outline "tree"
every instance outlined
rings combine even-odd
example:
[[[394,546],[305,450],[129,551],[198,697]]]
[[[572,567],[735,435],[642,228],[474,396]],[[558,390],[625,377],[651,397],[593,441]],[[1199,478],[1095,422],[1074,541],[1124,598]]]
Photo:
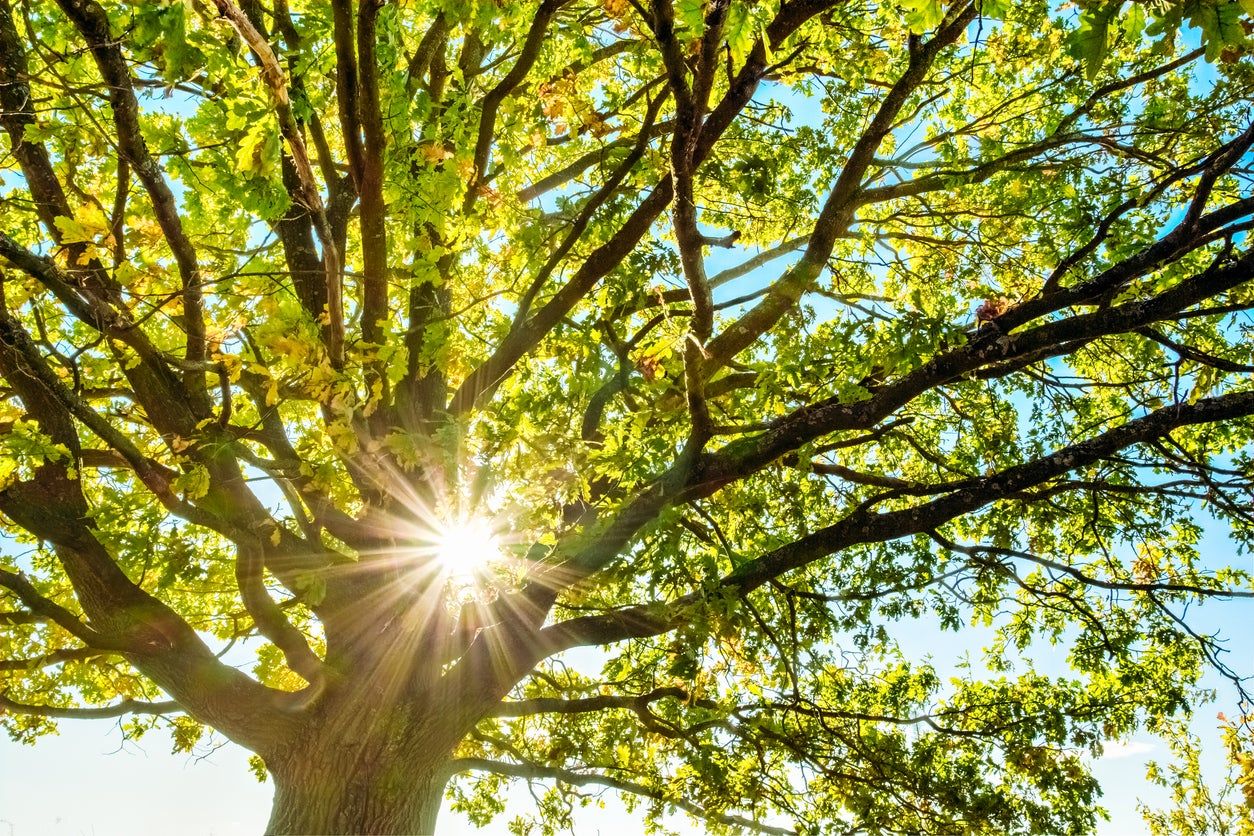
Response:
[[[165,722],[189,749],[208,726],[253,751],[276,785],[272,832],[430,832],[445,791],[477,821],[496,814],[505,780],[536,781],[546,832],[605,787],[637,800],[651,823],[677,809],[719,831],[1082,833],[1101,813],[1084,754],[1140,729],[1178,734],[1209,668],[1243,686],[1219,639],[1189,621],[1198,601],[1251,596],[1249,572],[1197,552],[1202,524],[1225,526],[1238,549],[1254,540],[1252,267],[1250,3],[1209,0],[1151,4],[909,0],[874,5],[818,0],[490,0],[0,1],[0,218],[0,374],[3,378],[0,706],[9,734],[30,741],[64,717],[123,718],[132,734]],[[900,641],[914,630],[959,636],[978,628],[992,645],[950,678]],[[1233,763],[1248,769],[1245,726],[1232,727]],[[1052,644],[1067,664],[1039,662]]]

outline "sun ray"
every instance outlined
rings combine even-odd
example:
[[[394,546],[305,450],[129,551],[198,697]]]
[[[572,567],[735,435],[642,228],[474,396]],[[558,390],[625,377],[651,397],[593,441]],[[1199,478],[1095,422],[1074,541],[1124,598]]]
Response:
[[[503,559],[502,545],[497,534],[486,520],[475,517],[465,517],[441,526],[434,545],[434,556],[441,569],[455,578],[472,579],[494,563]]]

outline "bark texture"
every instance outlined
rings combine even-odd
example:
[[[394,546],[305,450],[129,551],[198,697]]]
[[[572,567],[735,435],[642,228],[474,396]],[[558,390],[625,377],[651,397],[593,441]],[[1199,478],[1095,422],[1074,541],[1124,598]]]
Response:
[[[442,747],[421,745],[420,735],[395,736],[391,740],[365,739],[337,735],[334,740],[319,740],[269,765],[275,784],[275,796],[266,834],[433,834],[448,777],[447,754]]]

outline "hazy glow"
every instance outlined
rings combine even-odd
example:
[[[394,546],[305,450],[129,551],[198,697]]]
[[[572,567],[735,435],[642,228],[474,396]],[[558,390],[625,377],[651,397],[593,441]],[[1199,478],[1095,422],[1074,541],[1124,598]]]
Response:
[[[435,556],[442,569],[449,574],[467,578],[474,576],[489,564],[502,558],[501,543],[489,524],[481,519],[470,518],[449,523],[439,532],[435,545]]]

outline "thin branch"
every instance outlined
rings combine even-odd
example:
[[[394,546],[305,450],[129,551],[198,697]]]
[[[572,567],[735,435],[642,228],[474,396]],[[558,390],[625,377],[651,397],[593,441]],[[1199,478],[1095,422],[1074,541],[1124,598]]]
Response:
[[[672,797],[663,792],[632,781],[599,774],[580,772],[557,767],[512,763],[479,758],[459,758],[452,761],[448,768],[454,774],[470,771],[480,771],[529,780],[552,780],[573,786],[600,786],[656,800],[677,808],[697,818],[721,824],[744,828],[750,831],[778,836],[792,836],[796,831],[767,825],[738,815],[711,812],[685,799]]]
[[[129,699],[107,706],[88,708],[79,708],[29,704],[17,702],[0,693],[0,713],[7,712],[15,714],[30,715],[58,719],[100,719],[121,717],[129,714],[162,715],[185,711],[177,701],[148,702]]]

